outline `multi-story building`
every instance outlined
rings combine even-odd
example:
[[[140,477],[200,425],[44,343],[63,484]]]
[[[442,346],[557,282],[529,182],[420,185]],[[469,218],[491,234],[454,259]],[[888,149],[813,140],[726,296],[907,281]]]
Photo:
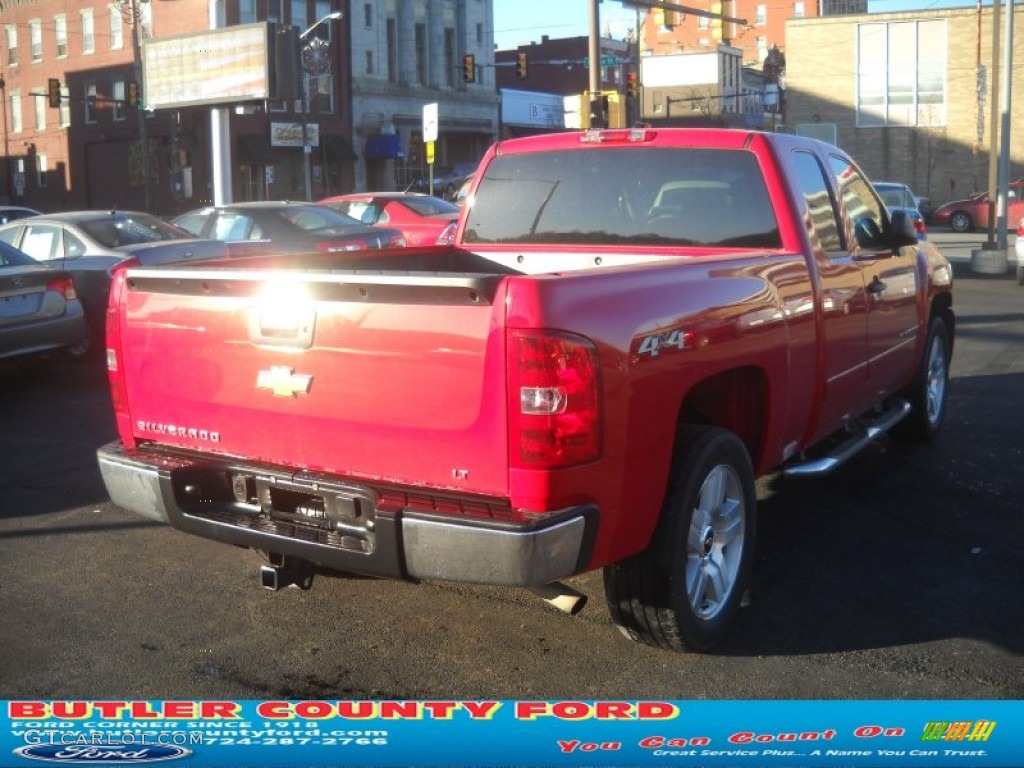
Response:
[[[526,112],[515,108],[525,93],[547,94],[569,98],[572,105],[560,127],[580,127],[582,114],[584,125],[589,117],[588,95],[590,87],[589,38],[585,36],[553,39],[544,34],[539,43],[522,44],[513,49],[498,50],[495,55],[497,87],[503,95],[503,134],[508,135],[554,130],[550,116],[551,104],[535,101],[530,106],[535,119],[529,119]],[[606,118],[611,126],[621,121],[632,124],[636,119],[629,90],[630,83],[635,81],[636,64],[635,46],[626,41],[600,38],[598,48],[601,59],[598,75],[602,94],[610,97],[611,104]]]
[[[760,67],[773,45],[785,51],[785,23],[790,18],[815,17],[819,15],[818,0],[787,0],[781,3],[768,3],[763,0],[704,0],[685,5],[727,18],[674,11],[652,10],[644,17],[642,38],[644,51],[652,55],[704,52],[714,51],[721,44],[737,49],[743,65]]]
[[[3,156],[0,168],[0,200],[47,210],[132,206],[167,215],[198,206],[213,198],[215,171],[228,177],[223,200],[302,198],[307,185],[313,198],[373,186],[396,189],[425,164],[420,132],[424,103],[439,103],[440,130],[436,156],[437,163],[477,159],[497,134],[497,98],[494,90],[492,0],[240,0],[119,0],[115,3],[20,0],[4,3],[0,29],[0,89],[2,93]],[[260,21],[303,34],[301,56],[307,98],[283,97],[218,105],[218,131],[212,129],[214,106],[148,109],[140,63],[147,41]],[[473,83],[463,81],[461,60],[469,52],[478,64]],[[223,168],[213,169],[211,152],[216,143]],[[50,102],[50,81],[57,82],[58,97]],[[309,147],[307,162],[301,136]]]
[[[989,188],[990,154],[998,151],[1003,138],[992,134],[993,112],[998,123],[1005,105],[1001,100],[1006,74],[1005,57],[1001,56],[999,85],[993,67],[993,14],[991,6],[973,8],[943,9],[811,19],[790,22],[787,29],[787,130],[824,138],[846,149],[873,179],[905,182],[935,205]],[[1009,180],[1024,176],[1024,120],[1010,120]],[[1019,115],[1024,99],[1024,77],[1020,76],[1024,53],[1024,35],[1016,35],[1013,45],[1012,113]],[[1014,27],[1024,29],[1024,10],[1017,5]],[[997,29],[1005,25],[1005,7]]]
[[[478,160],[498,135],[498,101],[495,86],[493,0],[354,0],[351,4],[351,42],[346,59],[351,72],[353,145],[358,156],[354,168],[356,189],[400,189],[428,172],[428,148],[424,141],[425,106],[436,104],[436,140],[433,147],[435,168]]]

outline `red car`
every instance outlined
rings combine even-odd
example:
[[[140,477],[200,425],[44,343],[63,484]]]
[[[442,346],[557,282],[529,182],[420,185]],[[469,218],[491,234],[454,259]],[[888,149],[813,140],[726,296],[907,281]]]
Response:
[[[933,211],[931,218],[932,223],[938,225],[948,225],[953,231],[961,233],[989,227],[989,199],[987,193],[982,192],[965,199],[952,201],[940,206]],[[1009,183],[1007,214],[1007,227],[1012,229],[1015,223],[1019,221],[1024,214],[1024,179]]]
[[[354,193],[327,198],[318,202],[367,224],[390,227],[402,231],[406,238],[408,247],[452,243],[460,208],[453,204],[439,198],[424,194],[395,191]]]

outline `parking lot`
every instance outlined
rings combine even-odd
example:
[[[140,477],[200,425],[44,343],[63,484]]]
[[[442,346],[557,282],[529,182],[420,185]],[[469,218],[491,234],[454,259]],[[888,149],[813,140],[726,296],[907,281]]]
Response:
[[[714,655],[677,655],[631,644],[616,631],[607,616],[599,573],[571,580],[591,601],[578,617],[564,616],[524,591],[431,583],[417,585],[322,573],[311,591],[260,589],[257,554],[191,537],[125,513],[108,503],[93,454],[115,434],[102,368],[85,364],[56,365],[27,374],[0,373],[0,397],[5,451],[0,476],[0,698],[264,699],[269,698],[668,698],[672,699],[733,698],[1024,698],[1024,617],[1019,607],[1024,581],[1019,555],[1024,545],[1024,290],[1015,280],[974,275],[959,269],[955,303],[958,321],[948,422],[939,442],[928,446],[883,442],[829,478],[817,481],[762,479],[758,554],[750,597],[735,635]],[[978,237],[933,235],[959,253]]]

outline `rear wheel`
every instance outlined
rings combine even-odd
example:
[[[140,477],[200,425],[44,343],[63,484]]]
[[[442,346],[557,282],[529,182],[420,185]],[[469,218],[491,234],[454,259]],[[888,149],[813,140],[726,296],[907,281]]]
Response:
[[[727,636],[737,615],[750,572],[756,532],[756,498],[753,472],[747,451],[737,437],[724,429],[693,425],[682,432],[685,443],[674,459],[671,481],[659,524],[648,548],[626,560],[604,568],[604,581],[611,617],[628,638],[672,650],[709,650]]]
[[[973,230],[973,222],[971,216],[967,213],[963,211],[957,211],[950,216],[949,223],[952,230],[959,233],[965,233]]]

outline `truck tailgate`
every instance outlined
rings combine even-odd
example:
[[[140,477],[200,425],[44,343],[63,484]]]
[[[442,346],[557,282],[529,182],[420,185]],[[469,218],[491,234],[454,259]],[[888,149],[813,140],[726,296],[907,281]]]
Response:
[[[120,322],[123,374],[134,439],[277,465],[399,484],[407,483],[498,496],[508,494],[505,359],[501,276],[296,273],[181,269],[129,269]]]

